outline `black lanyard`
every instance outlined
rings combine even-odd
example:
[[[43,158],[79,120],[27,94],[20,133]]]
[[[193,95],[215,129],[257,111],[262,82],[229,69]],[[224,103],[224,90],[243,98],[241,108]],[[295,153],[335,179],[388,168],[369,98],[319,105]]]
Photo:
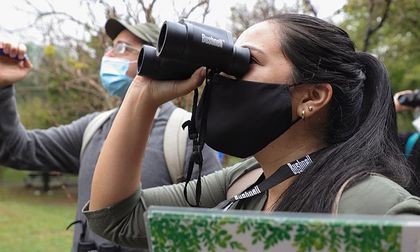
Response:
[[[292,162],[286,164],[282,166],[274,173],[265,180],[263,175],[257,180],[256,185],[249,189],[247,189],[241,193],[236,195],[231,198],[224,201],[217,205],[216,208],[221,209],[225,211],[229,209],[234,203],[243,199],[250,198],[265,192],[284,181],[293,176],[301,173],[309,167],[313,165],[313,158],[322,150],[320,150],[305,156]]]

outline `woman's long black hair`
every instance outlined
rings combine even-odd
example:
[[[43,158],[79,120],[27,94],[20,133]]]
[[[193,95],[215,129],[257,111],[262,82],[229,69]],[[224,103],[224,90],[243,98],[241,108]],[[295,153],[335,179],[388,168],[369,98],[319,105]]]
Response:
[[[353,182],[359,181],[372,173],[379,173],[389,178],[403,186],[407,186],[412,175],[398,145],[398,141],[395,110],[387,72],[383,64],[370,54],[356,51],[353,43],[345,31],[325,21],[311,16],[296,14],[281,14],[267,20],[278,24],[280,35],[280,45],[284,54],[293,65],[292,76],[294,83],[306,83],[310,84],[327,83],[331,84],[333,91],[332,101],[329,105],[328,123],[325,142],[330,146],[322,157],[316,161],[315,165],[301,174],[283,195],[277,206],[276,211],[323,212],[331,212],[335,198],[342,185],[351,178],[356,178]]]

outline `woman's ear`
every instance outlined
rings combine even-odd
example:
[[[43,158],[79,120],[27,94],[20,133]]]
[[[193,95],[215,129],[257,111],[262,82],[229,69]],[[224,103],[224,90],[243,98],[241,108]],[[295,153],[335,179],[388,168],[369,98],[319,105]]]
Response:
[[[333,91],[332,87],[328,82],[323,84],[319,84],[303,85],[300,87],[299,94],[300,97],[297,100],[298,104],[296,104],[297,114],[301,119],[305,119],[310,117],[327,106],[332,98]]]

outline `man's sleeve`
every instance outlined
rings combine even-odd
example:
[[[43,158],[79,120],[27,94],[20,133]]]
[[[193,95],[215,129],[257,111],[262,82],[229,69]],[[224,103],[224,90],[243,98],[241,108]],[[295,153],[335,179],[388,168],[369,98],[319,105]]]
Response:
[[[79,165],[79,155],[84,131],[88,123],[96,114],[90,114],[64,126],[54,127],[42,130],[40,129],[26,130],[20,121],[17,113],[14,87],[11,86],[0,90],[0,109],[1,113],[0,122],[0,164],[16,169],[33,170],[50,171],[54,170],[71,173],[77,173]]]

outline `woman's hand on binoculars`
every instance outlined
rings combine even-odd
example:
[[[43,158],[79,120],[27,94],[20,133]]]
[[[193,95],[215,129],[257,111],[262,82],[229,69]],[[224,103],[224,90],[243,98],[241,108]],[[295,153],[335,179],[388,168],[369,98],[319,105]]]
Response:
[[[12,84],[25,78],[32,68],[32,65],[28,58],[29,57],[25,57],[26,51],[26,46],[23,44],[18,43],[18,44],[0,41],[0,88],[3,88]]]
[[[205,76],[205,68],[201,67],[195,71],[189,79],[183,80],[178,80],[164,81],[151,79],[143,76],[136,76],[129,88],[128,94],[137,96],[141,94],[142,99],[147,99],[141,102],[147,102],[157,107],[164,103],[172,100],[176,98],[187,94],[192,91],[203,83]]]

